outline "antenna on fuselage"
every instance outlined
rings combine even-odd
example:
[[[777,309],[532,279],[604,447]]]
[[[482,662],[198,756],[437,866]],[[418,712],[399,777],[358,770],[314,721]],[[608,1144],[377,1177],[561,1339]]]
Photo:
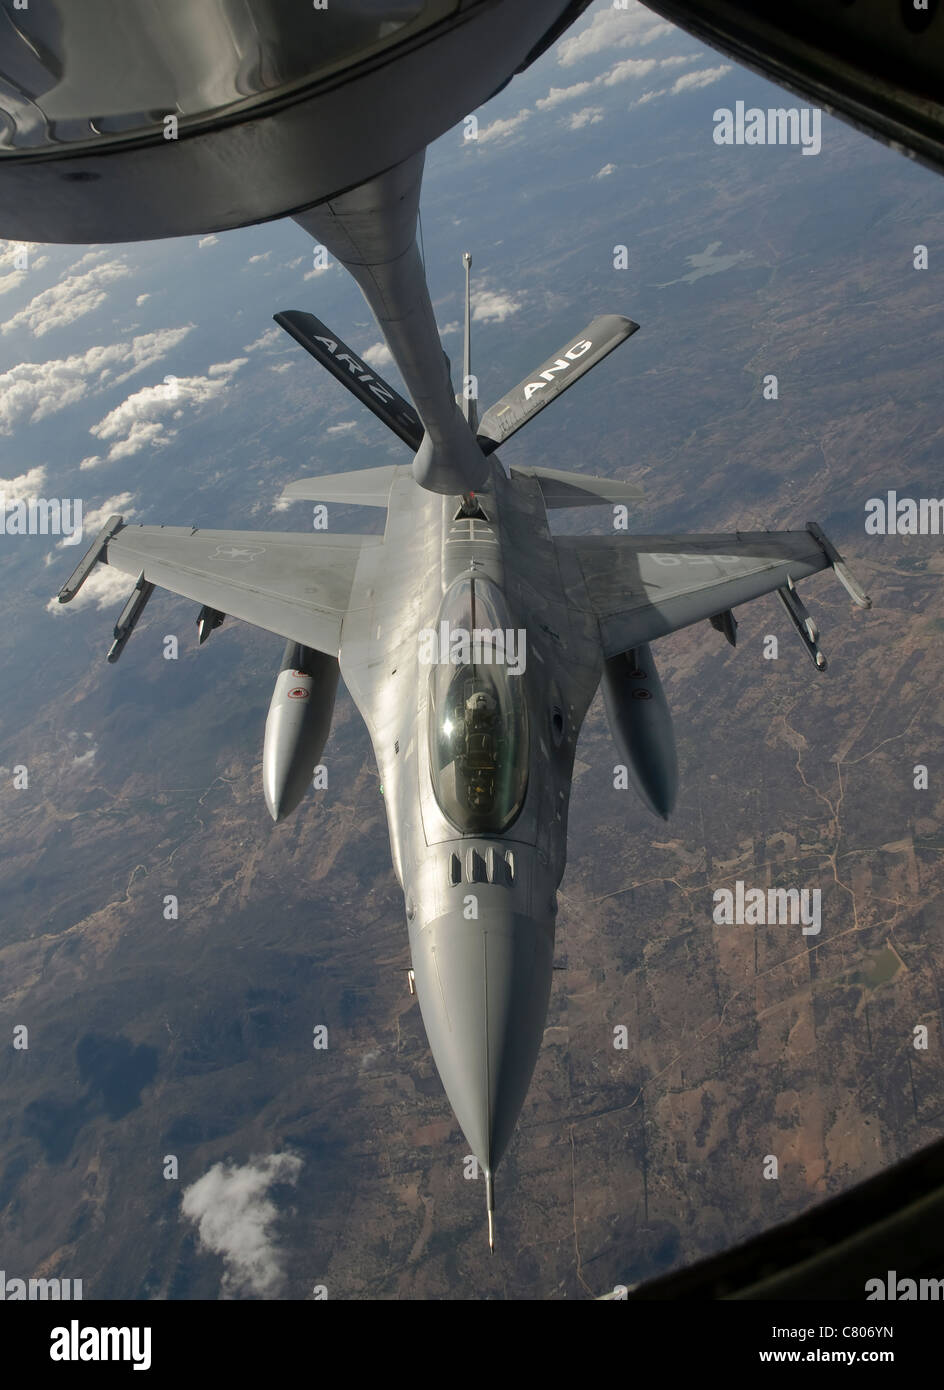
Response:
[[[473,382],[471,368],[471,302],[470,279],[471,255],[467,250],[462,256],[465,273],[464,345],[463,354],[463,378],[461,398],[461,410],[474,433],[477,426],[477,392],[473,392]]]
[[[494,1197],[493,1176],[490,1170],[485,1171],[488,1232],[488,1239],[490,1251],[494,1254]]]

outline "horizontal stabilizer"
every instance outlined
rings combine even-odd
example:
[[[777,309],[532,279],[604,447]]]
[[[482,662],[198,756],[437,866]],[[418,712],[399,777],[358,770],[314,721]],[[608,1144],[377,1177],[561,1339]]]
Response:
[[[397,475],[412,476],[410,468],[387,465],[378,467],[300,479],[288,485],[283,492],[280,500],[287,501],[307,500],[325,503],[356,504],[384,507],[388,505],[389,495]]]
[[[478,426],[477,437],[484,452],[489,454],[640,327],[637,323],[620,315],[604,315],[596,318],[579,334],[485,412]]]
[[[548,509],[592,505],[638,502],[645,497],[644,489],[639,485],[614,479],[605,479],[568,471],[539,468],[512,468],[511,473],[512,478],[518,475],[536,478],[541,489],[545,504]]]
[[[290,310],[274,314],[274,320],[298,342],[363,404],[416,453],[425,432],[415,409],[317,318],[308,312]]]

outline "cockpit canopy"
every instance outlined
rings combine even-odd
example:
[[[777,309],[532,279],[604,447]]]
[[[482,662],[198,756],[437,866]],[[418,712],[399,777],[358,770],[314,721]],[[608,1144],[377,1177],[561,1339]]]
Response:
[[[440,656],[429,677],[429,748],[432,785],[437,802],[447,819],[462,833],[495,833],[504,830],[520,812],[527,788],[529,757],[528,722],[522,675],[510,673],[503,635],[512,628],[500,590],[488,579],[470,576],[456,580],[445,594],[437,623]],[[448,630],[450,640],[442,640]]]

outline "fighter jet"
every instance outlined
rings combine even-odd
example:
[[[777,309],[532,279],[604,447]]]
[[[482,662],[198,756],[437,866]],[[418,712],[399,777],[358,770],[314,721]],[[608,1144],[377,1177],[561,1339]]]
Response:
[[[435,1062],[454,1113],[484,1173],[489,1241],[494,1249],[494,1177],[522,1109],[544,1032],[552,975],[557,893],[565,868],[569,795],[580,725],[601,682],[613,736],[641,799],[656,816],[669,817],[679,780],[671,719],[650,644],[702,619],[736,642],[735,606],[776,591],[818,671],[825,668],[817,627],[795,589],[798,581],[831,567],[859,606],[870,605],[826,535],[812,522],[803,530],[722,535],[641,535],[621,530],[581,537],[554,535],[548,518],[558,508],[597,506],[628,515],[643,494],[635,484],[552,468],[505,466],[497,449],[639,327],[619,313],[598,316],[479,417],[471,368],[470,256],[465,262],[465,330],[461,389],[456,392],[436,328],[415,237],[422,160],[420,156],[296,219],[349,266],[377,317],[411,397],[409,402],[311,313],[288,309],[275,319],[385,424],[404,445],[404,463],[290,482],[283,498],[385,508],[384,536],[228,530],[132,525],[113,515],[58,596],[68,603],[99,561],[129,575],[135,587],[115,626],[109,660],[117,660],[156,585],[199,603],[199,639],[204,642],[227,614],[281,636],[287,643],[266,725],[262,778],[269,813],[279,822],[299,805],[326,744],[340,675],[367,727],[383,786],[394,871],[403,892],[415,990]]]

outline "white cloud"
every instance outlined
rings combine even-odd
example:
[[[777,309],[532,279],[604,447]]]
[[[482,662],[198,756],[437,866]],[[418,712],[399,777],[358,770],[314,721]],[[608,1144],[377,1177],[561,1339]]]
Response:
[[[46,604],[46,611],[56,616],[95,606],[100,611],[113,607],[120,602],[126,601],[133,587],[133,580],[127,575],[105,564],[101,564],[95,567],[76,596],[66,605],[60,604],[57,597],[53,596]]]
[[[616,165],[612,163],[607,163],[594,175],[594,179],[601,179],[609,176],[616,170]]]
[[[40,244],[9,241],[2,244],[0,251],[0,273],[0,295],[19,287],[25,280],[29,272],[43,268],[49,261],[48,255],[36,254]],[[25,252],[27,266],[22,269],[22,260]]]
[[[132,422],[125,438],[117,441],[110,447],[107,457],[107,462],[113,462],[140,452],[147,447],[158,448],[166,446],[174,436],[175,431],[165,435],[163,423],[156,421],[139,421]]]
[[[612,86],[627,80],[648,76],[658,65],[655,59],[626,59],[616,64],[604,74],[599,81],[606,86]]]
[[[112,441],[106,458],[107,462],[132,455],[147,447],[163,447],[176,436],[176,430],[165,427],[163,416],[180,419],[186,406],[199,406],[212,401],[224,392],[231,378],[248,359],[239,358],[209,367],[206,376],[174,378],[171,382],[145,387],[128,397],[89,430],[99,440]]]
[[[392,354],[385,342],[377,342],[369,347],[362,355],[364,360],[371,365],[378,368],[391,364],[393,360]]]
[[[280,363],[271,365],[269,370],[276,373],[282,373],[291,370],[292,362],[286,361]]]
[[[40,465],[29,469],[27,473],[8,479],[0,479],[0,492],[9,500],[16,498],[28,498],[32,496],[39,496],[45,484],[47,472],[45,466]]]
[[[251,343],[243,346],[243,351],[249,353],[257,349],[264,348],[272,345],[283,336],[278,327],[273,325],[259,337]]]
[[[219,243],[220,238],[214,234],[210,234],[203,237],[198,241],[198,249],[205,249],[213,246]]]
[[[303,276],[303,280],[307,281],[328,272],[332,269],[334,263],[329,260],[326,264],[321,264],[315,265]]]
[[[731,70],[731,65],[719,65],[715,67],[684,74],[675,80],[671,87],[658,88],[645,93],[630,104],[630,109],[640,106],[667,95],[675,95],[688,90],[696,90],[713,84]]]
[[[263,253],[256,253],[249,258],[247,264],[250,265],[256,264],[268,260],[271,255],[271,249]]]
[[[67,611],[77,611],[93,605],[100,611],[128,598],[132,585],[129,576],[105,564],[101,564],[95,567],[77,595],[68,605],[61,605],[55,595],[46,603],[46,611],[57,616]],[[126,521],[135,514],[133,494],[127,491],[111,496],[97,507],[83,508],[82,527],[83,538],[94,537],[113,513],[121,514]],[[57,541],[57,550],[66,547],[68,537]]]
[[[630,109],[647,104],[652,101],[667,94],[669,90],[668,88],[660,88],[651,90],[645,93],[630,104]]]
[[[0,434],[9,434],[21,423],[38,421],[109,385],[120,385],[137,373],[153,366],[182,341],[193,328],[193,324],[136,336],[132,341],[108,346],[96,346],[64,359],[52,359],[43,363],[21,363],[0,376]],[[115,377],[114,372],[121,367],[126,369]]]
[[[484,322],[493,321],[502,322],[521,308],[521,304],[511,295],[493,291],[480,290],[472,293],[472,316],[474,321]]]
[[[146,292],[137,296],[135,302],[137,307],[141,307],[151,296],[150,292]]]
[[[625,81],[640,79],[659,69],[674,68],[695,60],[694,56],[684,57],[675,56],[662,59],[649,58],[643,59],[630,58],[622,60],[595,77],[563,88],[552,87],[545,97],[538,99],[535,104],[539,110],[548,110],[581,97],[595,89],[615,86]]]
[[[79,466],[81,471],[86,471],[100,465],[102,461],[98,455],[88,456],[81,461]]]
[[[696,71],[680,76],[673,84],[671,88],[671,94],[676,94],[684,90],[690,90],[702,88],[712,84],[717,81],[731,70],[731,65],[720,65],[715,67]]]
[[[123,354],[122,361],[131,361],[128,369],[116,377],[113,384],[118,385],[122,384],[132,376],[153,366],[167,356],[194,328],[193,323],[177,328],[168,328],[136,336],[129,346],[125,344],[118,345],[118,350]],[[107,365],[100,377],[100,382],[104,384],[111,373]]]
[[[98,747],[94,745],[81,754],[78,754],[73,757],[71,766],[74,769],[91,766],[95,759]]]
[[[458,320],[454,320],[441,327],[438,330],[441,337],[448,336],[458,332],[463,328]]]
[[[112,514],[121,514],[126,520],[135,513],[133,493],[125,491],[108,498],[97,507],[83,508],[83,534],[94,537]],[[61,547],[64,542],[58,542]]]
[[[603,121],[603,109],[598,107],[584,107],[570,116],[566,127],[571,130],[578,130],[590,125]]]
[[[23,326],[37,337],[70,324],[101,306],[107,298],[107,286],[130,275],[130,269],[122,260],[102,262],[97,261],[81,274],[69,273],[54,285],[37,295],[21,310],[2,324],[2,332],[7,333]],[[101,253],[91,253],[81,259],[71,270],[77,270]]]
[[[596,12],[588,25],[560,43],[556,50],[559,66],[569,67],[596,53],[621,48],[646,46],[662,35],[672,31],[672,26],[639,4],[633,4],[630,8],[623,10],[610,7]]]
[[[537,99],[535,104],[538,109],[545,110],[551,109],[565,102],[573,100],[591,90],[594,85],[594,81],[583,81],[564,88],[551,88],[545,97]]]
[[[246,1293],[262,1297],[276,1295],[284,1280],[282,1255],[276,1243],[272,1228],[279,1214],[274,1203],[267,1194],[274,1183],[296,1184],[303,1162],[300,1156],[287,1152],[254,1159],[244,1166],[216,1164],[201,1178],[184,1190],[181,1205],[182,1214],[197,1225],[201,1246],[222,1257],[224,1264],[222,1291],[225,1297]]]
[[[341,434],[346,433],[356,428],[356,421],[346,421],[330,426],[326,429],[325,433],[329,435]]]
[[[510,117],[497,119],[479,130],[478,137],[478,142],[486,142],[490,140],[506,138],[516,130],[531,116],[530,108],[523,108],[515,115]]]
[[[213,364],[208,369],[208,374],[211,378],[222,377],[227,378],[248,362],[249,359],[245,357],[236,358],[224,363]]]

